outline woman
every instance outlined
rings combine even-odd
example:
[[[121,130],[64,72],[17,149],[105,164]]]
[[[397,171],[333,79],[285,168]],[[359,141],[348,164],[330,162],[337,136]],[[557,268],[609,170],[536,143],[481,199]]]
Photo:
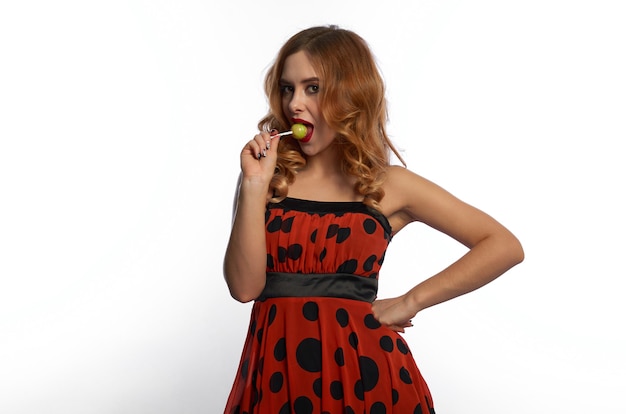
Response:
[[[332,26],[311,28],[294,35],[281,49],[266,78],[265,86],[271,110],[259,124],[260,131],[241,151],[241,174],[233,226],[224,261],[224,275],[232,296],[241,303],[255,300],[247,339],[225,413],[398,413],[434,413],[431,394],[415,363],[407,345],[399,333],[412,325],[412,320],[419,311],[481,287],[523,260],[523,251],[517,238],[490,216],[454,197],[438,186],[403,167],[390,165],[391,150],[401,159],[386,134],[386,104],[383,82],[367,44],[355,33]],[[465,244],[470,250],[457,261],[397,298],[376,299],[378,277],[388,243],[399,230],[418,220]],[[300,141],[292,136],[277,138],[277,132],[288,129],[297,122],[306,126],[307,133]]]

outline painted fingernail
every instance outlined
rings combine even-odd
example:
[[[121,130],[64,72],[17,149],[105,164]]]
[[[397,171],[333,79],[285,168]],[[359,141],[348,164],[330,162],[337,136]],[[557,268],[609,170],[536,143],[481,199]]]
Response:
[[[263,151],[262,149],[262,153],[263,157],[266,157],[267,155],[265,148]]]
[[[266,148],[269,149],[270,149],[270,141],[266,141]]]
[[[257,155],[257,159],[260,159],[261,157],[261,153],[258,153]]]

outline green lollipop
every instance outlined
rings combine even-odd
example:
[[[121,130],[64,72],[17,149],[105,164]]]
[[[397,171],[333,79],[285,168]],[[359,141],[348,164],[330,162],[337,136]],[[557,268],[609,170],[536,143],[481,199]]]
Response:
[[[299,140],[303,139],[307,134],[307,128],[305,125],[298,123],[294,123],[291,128],[291,132],[293,133],[293,137]]]
[[[294,123],[289,131],[281,132],[271,136],[272,140],[274,138],[281,137],[289,135],[293,135],[294,138],[300,140],[306,137],[308,133],[308,129],[305,125],[298,123]]]

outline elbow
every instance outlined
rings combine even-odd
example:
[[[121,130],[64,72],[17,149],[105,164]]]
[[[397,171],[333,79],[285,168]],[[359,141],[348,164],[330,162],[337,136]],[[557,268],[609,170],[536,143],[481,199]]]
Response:
[[[259,296],[261,292],[256,293],[248,292],[241,292],[231,289],[230,292],[232,298],[241,303],[247,303],[252,301],[259,297]]]
[[[244,303],[250,302],[258,298],[261,294],[265,286],[265,280],[259,280],[254,282],[248,281],[242,283],[238,283],[231,281],[227,278],[226,279],[230,294],[232,298],[239,302]]]
[[[521,244],[520,242],[519,246],[518,259],[517,264],[521,263],[524,259],[525,257],[525,253]]]
[[[523,247],[518,238],[511,234],[510,240],[508,244],[508,250],[509,258],[511,262],[511,267],[512,267],[524,261],[525,255]]]
[[[223,267],[223,275],[232,298],[239,302],[244,303],[250,302],[258,298],[264,290],[266,277],[265,270],[255,272],[248,269],[243,270],[233,266],[229,266],[226,260]]]

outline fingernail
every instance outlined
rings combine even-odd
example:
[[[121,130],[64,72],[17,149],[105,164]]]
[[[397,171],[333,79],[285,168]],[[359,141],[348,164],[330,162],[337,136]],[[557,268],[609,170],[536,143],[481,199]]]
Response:
[[[270,149],[270,141],[266,141],[266,148],[269,149]]]
[[[258,153],[257,155],[257,159],[260,159],[261,157],[261,153]]]
[[[263,157],[266,157],[267,155],[265,148],[264,150],[262,150]]]

